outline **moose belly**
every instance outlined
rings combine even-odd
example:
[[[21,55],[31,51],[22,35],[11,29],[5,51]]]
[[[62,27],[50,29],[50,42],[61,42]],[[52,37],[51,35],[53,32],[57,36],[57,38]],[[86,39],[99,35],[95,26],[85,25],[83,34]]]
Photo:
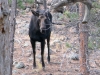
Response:
[[[46,34],[42,35],[44,34],[40,35],[42,34],[38,35],[34,35],[30,36],[34,41],[39,41],[40,42],[48,38],[46,37],[49,37],[49,35],[44,35]]]

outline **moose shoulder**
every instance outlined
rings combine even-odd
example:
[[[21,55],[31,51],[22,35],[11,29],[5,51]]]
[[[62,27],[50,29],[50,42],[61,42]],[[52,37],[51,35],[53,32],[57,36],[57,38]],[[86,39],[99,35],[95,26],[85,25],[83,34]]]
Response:
[[[35,11],[33,10],[31,11],[33,15],[32,16],[29,27],[29,34],[30,40],[32,47],[33,51],[33,55],[34,61],[33,62],[33,66],[36,67],[36,63],[35,56],[36,55],[35,46],[36,41],[39,41],[41,44],[41,55],[42,67],[45,67],[44,60],[44,52],[45,42],[45,38],[47,40],[48,54],[48,62],[50,62],[50,58],[49,47],[50,43],[49,45],[50,41],[51,28],[52,22],[52,16],[50,12],[46,10],[39,10]]]

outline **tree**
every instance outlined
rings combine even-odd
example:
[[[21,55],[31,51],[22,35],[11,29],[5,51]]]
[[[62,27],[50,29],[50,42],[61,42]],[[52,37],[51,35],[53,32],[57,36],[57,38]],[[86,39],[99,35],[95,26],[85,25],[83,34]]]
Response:
[[[89,28],[86,23],[82,24],[82,22],[81,22],[83,18],[84,14],[85,6],[83,3],[80,3],[79,6],[79,11],[80,21],[79,25],[80,35],[79,33],[80,37],[79,35],[80,39],[80,48],[79,52],[80,56],[80,71],[82,75],[89,75],[89,69],[88,71],[89,67],[88,53],[88,28]]]
[[[14,42],[14,37],[15,23],[15,12],[16,4],[16,0],[12,0],[12,6],[11,11],[10,13],[9,7],[8,0],[0,0],[0,75],[12,75],[12,68],[13,56],[12,58],[13,54],[14,44],[13,46]]]

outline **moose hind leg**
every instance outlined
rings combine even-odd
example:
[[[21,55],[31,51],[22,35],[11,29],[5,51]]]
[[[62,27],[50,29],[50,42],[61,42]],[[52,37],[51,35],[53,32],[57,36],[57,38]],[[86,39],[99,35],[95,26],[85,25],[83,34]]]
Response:
[[[31,38],[31,43],[33,51],[33,59],[34,57],[33,63],[33,67],[36,68],[36,61],[35,57],[36,53],[35,48],[35,40],[34,42]]]
[[[45,67],[44,60],[44,52],[45,44],[45,40],[41,42],[41,55],[42,67],[44,68]]]

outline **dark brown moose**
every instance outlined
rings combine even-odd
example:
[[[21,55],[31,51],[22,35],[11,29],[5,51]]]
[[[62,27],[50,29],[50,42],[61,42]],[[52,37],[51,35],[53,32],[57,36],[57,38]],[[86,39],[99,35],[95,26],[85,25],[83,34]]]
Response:
[[[42,67],[44,68],[45,67],[44,58],[44,54],[45,42],[45,38],[47,40],[48,54],[48,62],[50,62],[50,51],[49,53],[50,47],[49,49],[50,41],[51,28],[52,22],[52,17],[51,13],[47,10],[42,10],[44,9],[40,10],[41,9],[34,11],[35,10],[31,10],[32,14],[33,14],[30,22],[29,29],[29,33],[30,41],[32,46],[33,52],[33,59],[34,57],[33,66],[35,69],[36,65],[36,58],[35,57],[36,53],[35,46],[36,48],[36,43],[37,41],[41,43],[41,57]]]

